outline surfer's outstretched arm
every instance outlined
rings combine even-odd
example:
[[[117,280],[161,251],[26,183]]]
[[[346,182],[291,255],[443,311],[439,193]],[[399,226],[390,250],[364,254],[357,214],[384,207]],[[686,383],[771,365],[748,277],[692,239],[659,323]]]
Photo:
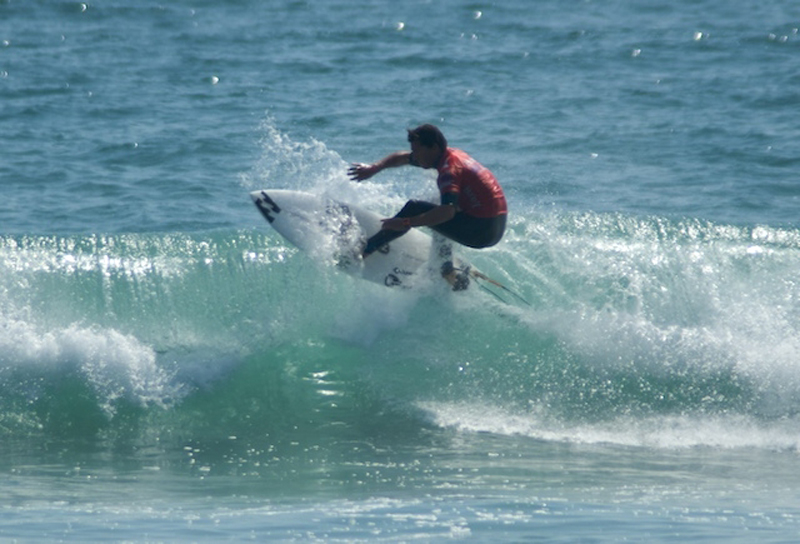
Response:
[[[349,169],[348,174],[352,180],[361,181],[368,179],[384,169],[402,166],[410,164],[411,152],[407,151],[399,151],[389,155],[378,161],[371,164],[357,163],[353,163]]]

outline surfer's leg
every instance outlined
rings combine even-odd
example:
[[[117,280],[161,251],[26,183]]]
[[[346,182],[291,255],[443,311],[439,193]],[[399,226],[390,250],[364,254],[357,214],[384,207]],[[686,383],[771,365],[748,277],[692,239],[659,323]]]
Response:
[[[492,218],[477,218],[458,212],[453,219],[444,223],[431,227],[436,232],[462,245],[474,248],[485,248],[496,244],[502,238],[506,224],[506,216],[502,215]]]
[[[433,241],[431,249],[431,258],[440,261],[452,260],[453,248],[452,240],[435,230],[434,230],[432,234]]]
[[[429,260],[429,268],[432,273],[441,270],[444,277],[453,269],[453,244],[451,240],[438,232],[434,231],[432,236],[433,240]]]
[[[408,232],[409,229],[398,231],[383,229],[368,239],[365,247],[363,251],[363,257],[367,256]],[[436,207],[433,203],[415,200],[411,200],[394,216],[398,218],[412,217],[426,212]]]
[[[455,217],[449,221],[433,227],[435,244],[438,251],[441,274],[452,286],[455,291],[467,289],[470,282],[470,272],[469,267],[462,264],[452,256],[452,246],[444,239],[447,238],[465,246],[476,248],[488,247],[497,243],[501,238],[505,229],[506,219],[505,215],[492,218],[475,218],[462,213],[457,213]]]
[[[395,216],[399,218],[412,217],[429,211],[438,206],[432,202],[416,200],[409,200],[404,206]]]
[[[441,275],[452,287],[454,291],[458,291],[467,289],[470,283],[469,274],[469,267],[463,265],[461,261],[455,258],[453,251],[453,245],[452,241],[434,230],[431,256],[429,263],[430,274],[434,274],[438,271]]]
[[[392,241],[400,237],[406,233],[408,229],[401,231],[394,231],[383,229],[368,239],[361,256],[366,257],[376,251],[385,246]]]

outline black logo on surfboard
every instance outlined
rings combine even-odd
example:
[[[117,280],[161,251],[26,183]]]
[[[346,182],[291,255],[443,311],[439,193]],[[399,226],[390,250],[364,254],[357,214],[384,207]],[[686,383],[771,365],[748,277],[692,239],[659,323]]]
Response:
[[[401,278],[403,276],[411,276],[413,273],[409,271],[401,269],[400,267],[395,267],[392,272],[386,276],[384,280],[384,284],[388,287],[392,287],[404,285]]]
[[[279,206],[271,199],[265,191],[261,191],[261,198],[256,201],[257,206],[262,214],[266,219],[270,223],[274,222],[275,218],[273,214],[278,214],[281,210]]]

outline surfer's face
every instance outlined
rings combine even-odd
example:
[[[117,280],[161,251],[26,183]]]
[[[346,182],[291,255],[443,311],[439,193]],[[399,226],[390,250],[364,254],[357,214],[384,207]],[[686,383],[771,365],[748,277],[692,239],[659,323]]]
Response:
[[[413,162],[423,168],[432,168],[436,165],[441,154],[441,151],[438,145],[430,147],[425,146],[414,140],[411,144],[411,150]]]

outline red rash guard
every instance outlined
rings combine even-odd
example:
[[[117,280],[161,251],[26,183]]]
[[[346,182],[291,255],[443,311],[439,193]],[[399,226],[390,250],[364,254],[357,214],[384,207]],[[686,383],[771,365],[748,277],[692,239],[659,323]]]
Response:
[[[463,151],[448,147],[443,154],[437,169],[439,173],[437,183],[443,203],[456,202],[457,210],[474,217],[489,218],[507,214],[507,204],[503,191],[491,171],[483,166]]]

